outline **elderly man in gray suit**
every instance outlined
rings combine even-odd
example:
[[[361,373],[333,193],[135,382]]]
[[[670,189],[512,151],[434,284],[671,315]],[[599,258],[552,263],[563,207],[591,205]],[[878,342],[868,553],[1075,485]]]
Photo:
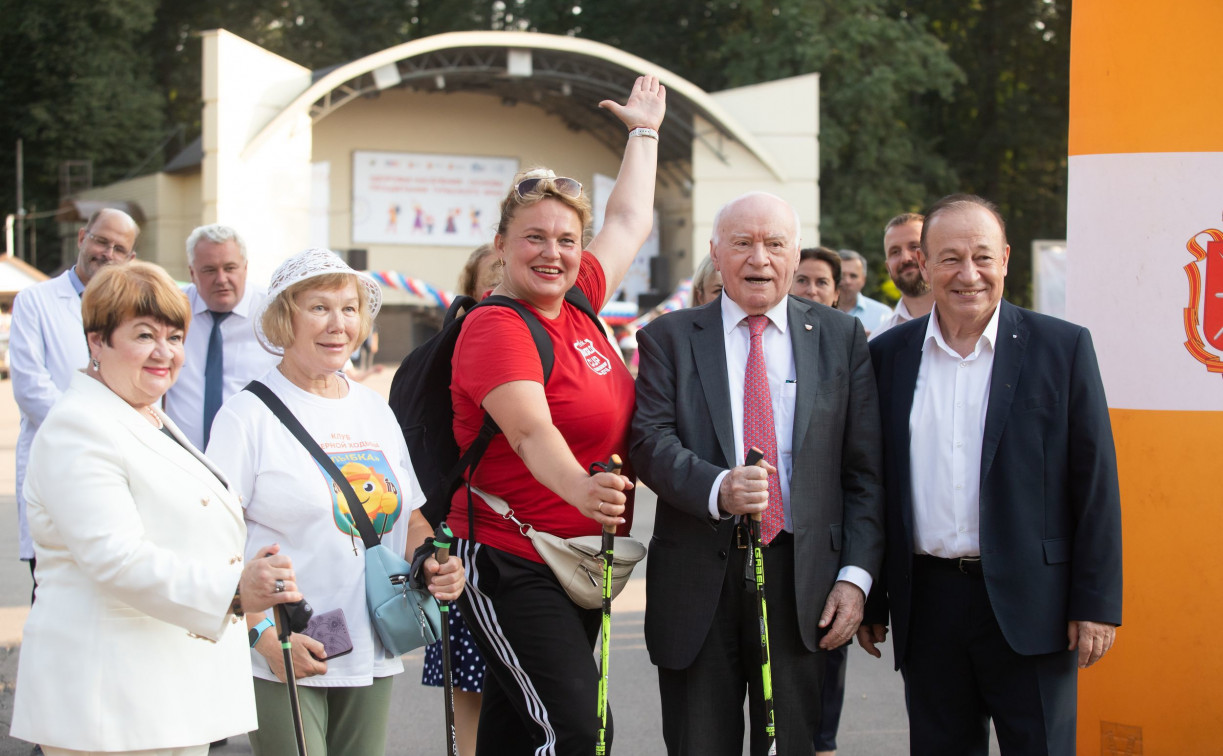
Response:
[[[773,194],[751,193],[729,202],[716,216],[710,254],[724,281],[723,294],[709,304],[660,317],[638,333],[640,368],[631,443],[633,468],[659,498],[648,563],[645,635],[652,662],[658,667],[665,740],[669,754],[741,754],[744,732],[742,709],[745,692],[750,703],[752,755],[768,751],[762,690],[759,628],[743,520],[761,512],[777,750],[781,754],[811,754],[819,717],[823,651],[847,643],[860,624],[865,598],[880,567],[883,551],[880,429],[877,398],[863,327],[853,316],[787,294],[799,259],[799,221],[793,208]],[[763,448],[767,465],[744,467],[747,448]]]

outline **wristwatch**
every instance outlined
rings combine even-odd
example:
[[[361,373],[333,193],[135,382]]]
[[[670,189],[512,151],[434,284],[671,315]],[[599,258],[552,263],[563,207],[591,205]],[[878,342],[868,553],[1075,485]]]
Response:
[[[273,626],[274,624],[272,619],[266,617],[255,626],[249,629],[248,634],[250,647],[254,648],[259,640],[264,631]]]

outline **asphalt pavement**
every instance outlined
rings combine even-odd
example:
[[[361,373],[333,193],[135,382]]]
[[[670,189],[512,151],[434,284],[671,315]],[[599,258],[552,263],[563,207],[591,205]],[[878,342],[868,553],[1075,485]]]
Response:
[[[662,741],[657,676],[646,651],[643,632],[645,602],[644,563],[637,567],[629,584],[614,603],[610,699],[615,718],[614,755],[619,756],[652,756],[665,753]],[[17,559],[14,453],[19,418],[7,380],[0,382],[0,734],[0,756],[28,756],[32,746],[8,736],[22,625],[26,616],[31,583],[27,564]],[[902,756],[908,752],[908,731],[901,678],[892,668],[888,647],[882,660],[873,659],[856,647],[850,649],[844,710],[838,740],[840,756]],[[440,689],[420,685],[423,650],[404,655],[405,673],[395,680],[387,756],[439,755],[445,752],[443,697]],[[656,497],[642,486],[638,494],[633,536],[647,543],[652,531]],[[247,738],[242,735],[211,751],[218,756],[252,753]],[[385,394],[391,380],[390,370],[371,377],[366,383]],[[991,754],[998,754],[996,745],[991,743]]]

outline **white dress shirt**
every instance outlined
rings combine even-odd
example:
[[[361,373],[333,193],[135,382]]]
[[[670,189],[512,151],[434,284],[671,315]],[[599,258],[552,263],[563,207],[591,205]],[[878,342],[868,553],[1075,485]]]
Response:
[[[947,344],[939,326],[936,306],[927,324],[909,422],[911,483],[915,553],[950,558],[980,555],[979,530],[980,470],[983,437],[998,329],[999,309],[995,311],[972,353],[964,358]]]
[[[185,363],[175,384],[165,395],[165,411],[196,448],[204,449],[203,413],[206,355],[213,325],[213,317],[192,283],[182,289],[188,297],[193,318],[185,342]],[[264,350],[256,339],[251,315],[266,295],[263,289],[247,285],[242,299],[220,325],[223,342],[222,403],[251,381],[262,376],[279,363],[280,358]]]
[[[903,296],[889,315],[883,320],[879,326],[868,335],[868,341],[872,340],[889,329],[914,319],[914,317],[906,306]]]
[[[776,435],[777,467],[784,511],[783,530],[793,532],[790,498],[795,397],[797,392],[796,373],[792,342],[788,332],[788,296],[764,314],[770,319],[762,334],[762,340]],[[725,295],[721,299],[721,308],[736,459],[736,467],[745,463],[743,424],[746,369],[750,348],[750,332],[746,319],[748,315],[738,304]],[[841,567],[837,579],[850,581],[868,594],[873,580],[867,571],[855,566]],[[730,471],[726,470],[715,479],[709,495],[709,509],[711,517],[721,519],[717,501],[720,485]]]

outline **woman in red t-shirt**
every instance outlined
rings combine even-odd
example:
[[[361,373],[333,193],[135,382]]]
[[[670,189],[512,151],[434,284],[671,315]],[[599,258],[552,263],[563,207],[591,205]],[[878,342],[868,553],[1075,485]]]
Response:
[[[470,578],[461,609],[488,663],[476,754],[532,754],[547,744],[557,753],[591,753],[595,748],[598,669],[591,655],[602,613],[576,607],[518,527],[493,512],[484,499],[495,496],[508,502],[519,521],[561,537],[599,534],[606,524],[626,532],[631,518],[631,479],[625,475],[588,474],[588,465],[617,453],[628,460],[628,431],[634,403],[633,380],[598,325],[563,297],[570,288],[577,287],[598,311],[617,287],[651,229],[659,129],[665,112],[665,90],[654,77],[638,77],[626,105],[600,102],[630,129],[622,165],[600,233],[582,249],[592,210],[577,181],[540,169],[518,175],[503,204],[494,245],[504,276],[494,293],[518,299],[534,311],[551,339],[556,361],[546,386],[538,352],[524,320],[510,308],[476,308],[466,318],[453,355],[454,434],[462,452],[473,442],[487,410],[501,429],[471,477],[474,533],[470,532],[467,492],[464,487],[455,495],[450,516]]]

